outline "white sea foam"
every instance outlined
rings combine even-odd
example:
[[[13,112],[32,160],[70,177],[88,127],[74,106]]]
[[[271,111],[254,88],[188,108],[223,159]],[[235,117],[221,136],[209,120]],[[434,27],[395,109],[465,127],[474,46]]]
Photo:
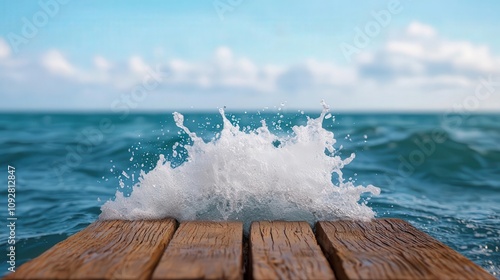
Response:
[[[155,168],[147,173],[142,172],[138,182],[133,187],[129,197],[124,196],[121,191],[117,191],[115,199],[106,202],[101,208],[100,219],[154,219],[166,217],[173,217],[179,220],[205,219],[210,220],[242,220],[248,226],[252,220],[306,220],[312,223],[318,220],[331,219],[354,219],[367,220],[374,217],[374,211],[359,200],[364,192],[379,195],[380,189],[372,185],[364,186],[356,185],[350,180],[344,180],[342,169],[355,158],[354,153],[344,159],[335,154],[334,145],[336,141],[333,133],[324,129],[322,123],[329,110],[327,105],[323,104],[324,109],[318,119],[308,118],[306,126],[294,126],[292,136],[278,136],[270,132],[264,121],[259,129],[243,131],[226,118],[223,109],[219,110],[223,118],[223,128],[218,137],[206,143],[184,125],[184,116],[177,112],[173,114],[176,124],[192,139],[193,145],[186,145],[188,160],[173,169],[161,154]],[[332,181],[332,173],[337,173],[338,180]]]

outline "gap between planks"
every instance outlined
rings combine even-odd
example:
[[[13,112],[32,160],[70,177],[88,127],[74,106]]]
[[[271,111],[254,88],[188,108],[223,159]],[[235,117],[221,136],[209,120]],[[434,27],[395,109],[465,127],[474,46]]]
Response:
[[[252,223],[250,231],[250,261],[251,267],[250,272],[253,279],[265,280],[272,279],[335,279],[333,272],[316,241],[310,226],[307,222],[294,222],[276,221],[272,222],[263,221]]]

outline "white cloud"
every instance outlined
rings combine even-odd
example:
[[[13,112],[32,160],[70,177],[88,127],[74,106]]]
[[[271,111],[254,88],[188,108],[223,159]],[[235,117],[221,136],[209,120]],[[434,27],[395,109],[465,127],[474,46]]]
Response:
[[[331,100],[334,108],[347,109],[446,109],[468,94],[473,93],[480,77],[500,77],[500,57],[494,55],[487,46],[474,44],[470,42],[449,40],[438,34],[434,28],[414,21],[400,34],[390,38],[378,49],[359,54],[354,61],[346,66],[316,59],[310,59],[297,64],[289,65],[258,64],[246,57],[240,56],[227,47],[221,47],[215,50],[212,57],[203,61],[192,61],[176,58],[167,61],[147,62],[140,56],[133,56],[121,62],[111,63],[101,55],[93,57],[93,66],[86,70],[72,65],[58,50],[48,51],[39,61],[23,61],[17,58],[0,64],[0,94],[15,92],[58,92],[62,95],[72,92],[78,100],[92,100],[109,100],[100,102],[79,102],[88,106],[103,106],[107,109],[114,98],[130,91],[155,70],[169,73],[154,90],[156,94],[150,96],[143,106],[158,108],[162,106],[188,107],[194,103],[203,108],[234,104],[243,108],[249,106],[257,107],[280,103],[286,99],[291,106],[316,109],[317,101],[322,99]],[[481,107],[500,109],[500,95],[495,94]],[[6,50],[3,57],[9,56],[10,49]],[[2,43],[0,39],[0,58],[2,53]],[[40,69],[48,69],[48,73]],[[59,98],[53,103],[58,104]]]
[[[5,40],[1,37],[0,38],[0,59],[4,59],[10,56],[11,52],[11,50],[9,46]]]
[[[403,41],[397,40],[393,40],[395,41],[390,41],[386,43],[386,50],[389,52],[415,57],[424,57],[425,55],[425,50],[422,45],[416,44],[412,42]]]
[[[140,56],[132,56],[129,60],[128,64],[129,66],[130,71],[136,74],[143,74],[147,72],[150,68],[143,60]]]
[[[112,68],[112,64],[102,56],[95,56],[93,61],[96,68],[102,71],[107,71],[111,69]]]
[[[233,90],[237,92],[241,90],[259,92],[268,92],[274,90],[274,83],[276,75],[280,72],[277,68],[268,65],[260,67],[254,64],[250,59],[233,55],[232,51],[226,47],[222,47],[217,49],[214,53],[213,59],[203,63],[193,63],[178,59],[171,60],[167,65],[170,75],[165,83],[172,86],[188,87],[194,89]]]
[[[44,67],[52,73],[65,76],[70,76],[76,73],[76,69],[74,67],[59,51],[55,50],[51,50],[42,56],[41,63],[43,67]]]
[[[362,77],[374,79],[382,83],[387,83],[402,78],[406,80],[410,78],[422,81],[427,80],[423,85],[427,85],[444,76],[443,80],[450,80],[450,76],[457,80],[475,80],[481,75],[500,73],[500,58],[493,55],[487,46],[478,45],[465,41],[451,41],[437,35],[433,28],[419,23],[414,22],[406,29],[406,33],[401,36],[389,39],[382,48],[377,51],[363,54],[357,61],[357,67]]]
[[[219,67],[223,68],[230,67],[228,66],[232,63],[233,57],[232,51],[227,47],[219,47],[215,52],[215,56],[217,64],[218,62]]]
[[[408,26],[407,31],[408,35],[414,36],[417,37],[429,38],[433,37],[437,35],[437,33],[434,28],[428,25],[423,24],[419,22],[413,22]]]

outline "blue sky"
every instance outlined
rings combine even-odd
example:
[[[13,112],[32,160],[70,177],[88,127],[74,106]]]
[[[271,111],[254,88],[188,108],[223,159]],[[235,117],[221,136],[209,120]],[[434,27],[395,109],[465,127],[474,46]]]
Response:
[[[107,1],[42,0],[38,1],[0,1],[0,99],[0,110],[116,110],[122,105],[134,110],[213,109],[225,105],[236,109],[261,108],[286,102],[290,108],[315,109],[323,98],[336,110],[381,111],[447,110],[460,107],[470,110],[498,111],[500,107],[500,88],[494,81],[500,81],[500,38],[498,34],[500,1],[340,1],[268,1],[246,0],[184,1]],[[357,52],[346,55],[346,46],[354,47]],[[364,36],[363,45],[355,39]]]

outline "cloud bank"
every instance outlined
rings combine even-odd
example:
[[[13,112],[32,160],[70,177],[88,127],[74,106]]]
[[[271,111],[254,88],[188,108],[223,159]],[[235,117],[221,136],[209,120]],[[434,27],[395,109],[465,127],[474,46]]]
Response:
[[[152,73],[159,71],[165,75],[160,84],[149,90],[147,97],[138,104],[137,109],[165,109],[182,108],[211,109],[225,105],[235,108],[259,108],[287,101],[290,106],[303,109],[316,108],[319,100],[324,99],[340,110],[446,110],[461,102],[475,91],[481,79],[500,81],[500,58],[491,52],[488,46],[474,44],[467,41],[454,41],[443,38],[433,27],[414,21],[405,30],[390,38],[376,50],[367,50],[356,56],[347,64],[329,62],[312,59],[293,65],[258,65],[249,58],[235,54],[230,48],[222,46],[215,50],[213,56],[204,61],[190,61],[175,57],[167,61],[146,61],[139,55],[134,55],[124,61],[111,61],[99,55],[89,59],[88,67],[76,65],[69,56],[56,49],[49,50],[38,57],[15,57],[5,40],[0,37],[0,93],[5,102],[0,105],[0,109],[109,109],[114,101],[131,91]],[[491,95],[474,110],[500,110],[500,87],[490,86]]]

